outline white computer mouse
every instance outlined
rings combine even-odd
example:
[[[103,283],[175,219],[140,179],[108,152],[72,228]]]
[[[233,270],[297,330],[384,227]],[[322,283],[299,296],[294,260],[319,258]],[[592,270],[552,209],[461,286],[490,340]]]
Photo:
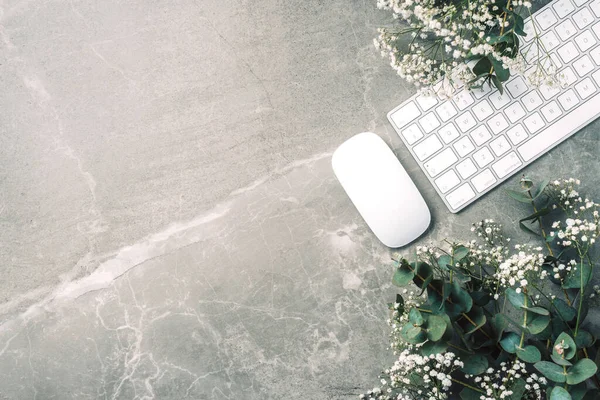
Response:
[[[372,231],[383,244],[392,248],[402,247],[416,239],[430,226],[431,214],[422,196],[413,182],[392,151],[380,137],[370,132],[364,132],[356,135],[343,143],[334,153],[332,157],[333,170],[340,183]]]

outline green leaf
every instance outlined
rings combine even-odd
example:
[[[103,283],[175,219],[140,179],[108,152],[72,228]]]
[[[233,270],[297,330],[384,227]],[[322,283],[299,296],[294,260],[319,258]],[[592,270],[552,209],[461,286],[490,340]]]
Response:
[[[514,307],[519,308],[523,308],[525,305],[525,295],[521,292],[522,293],[517,293],[514,289],[510,288],[508,288],[505,293],[509,301]]]
[[[577,336],[575,338],[575,342],[578,348],[585,348],[590,347],[594,344],[595,340],[595,339],[592,334],[587,331],[579,329]]]
[[[515,33],[521,36],[526,36],[526,34],[524,31],[524,19],[518,14],[513,12],[512,14],[514,21],[514,26],[513,28]]]
[[[581,284],[581,271],[583,268],[583,286],[587,285],[591,279],[591,274],[592,270],[588,264],[578,264],[575,271],[571,271],[567,276],[562,286],[565,289],[579,289]]]
[[[565,359],[561,357],[554,354],[551,354],[551,359],[557,364],[563,366],[571,366],[572,364],[572,363]]]
[[[469,253],[470,250],[464,246],[461,245],[454,249],[453,253],[454,261],[459,261],[466,257]]]
[[[418,262],[415,268],[412,262],[411,265],[415,271],[415,276],[413,279],[413,281],[417,287],[422,288],[422,289],[428,286],[433,279],[433,271],[432,267],[428,264],[423,262]]]
[[[520,335],[514,332],[509,332],[504,335],[504,336],[502,340],[500,340],[500,344],[503,349],[507,352],[512,354],[516,353],[516,349],[520,341]]]
[[[541,182],[539,186],[538,186],[534,196],[533,197],[534,200],[540,196],[542,194],[549,183],[551,181],[547,180],[545,180]]]
[[[502,336],[502,332],[506,329],[508,325],[508,321],[506,319],[503,314],[496,314],[492,320],[491,319],[491,323],[497,335],[499,341]]]
[[[516,353],[518,358],[528,363],[535,363],[541,360],[541,354],[539,350],[534,346],[530,345],[523,348],[515,347]]]
[[[504,82],[508,80],[510,76],[510,72],[509,69],[508,69],[503,66],[503,62],[490,55],[488,57],[494,69],[494,71],[498,79],[502,82]]]
[[[527,324],[527,330],[532,334],[537,334],[543,331],[549,325],[550,321],[550,317],[545,315],[535,315]]]
[[[541,315],[545,315],[546,316],[550,315],[549,311],[542,307],[537,306],[533,307],[522,307],[525,309],[530,312]]]
[[[545,361],[541,361],[534,364],[534,367],[548,379],[558,383],[564,383],[566,380],[566,375],[563,370],[563,368],[551,362]]]
[[[487,57],[483,57],[478,61],[477,62],[473,68],[473,73],[478,76],[482,75],[486,75],[489,74],[490,70],[492,69],[492,65],[490,61]]]
[[[438,354],[442,353],[446,351],[448,347],[448,341],[438,341],[436,342],[430,341],[425,342],[420,348],[420,353],[424,356],[428,356],[432,354]]]
[[[576,345],[573,339],[566,332],[562,332],[557,338],[554,344],[552,354],[559,358],[563,358],[569,360],[576,354]],[[559,354],[556,347],[562,347],[563,354]]]
[[[524,396],[524,394],[526,390],[526,382],[522,379],[516,379],[512,385],[510,390],[514,393],[507,398],[509,400],[522,400]]]
[[[427,320],[427,333],[428,339],[435,342],[441,339],[446,330],[447,326],[446,321],[440,316],[434,315],[430,315]]]
[[[409,323],[402,328],[401,335],[402,339],[409,343],[414,344],[419,344],[424,342],[427,338],[425,334],[420,327],[416,327]]]
[[[452,295],[451,297],[453,301],[461,306],[463,310],[462,312],[468,312],[472,309],[473,302],[471,297],[467,291],[463,289],[457,281],[452,282]]]
[[[402,287],[408,285],[413,279],[415,275],[414,271],[412,271],[406,260],[402,260],[400,264],[396,270],[393,276],[392,283],[398,287]]]
[[[409,319],[410,323],[414,326],[419,326],[419,327],[424,324],[424,319],[421,313],[415,308],[411,308],[409,312]]]
[[[488,304],[491,298],[490,294],[488,292],[484,291],[475,291],[471,293],[471,297],[472,297],[474,303],[479,306],[484,306]]]
[[[525,192],[508,189],[506,191],[509,196],[518,201],[524,203],[531,204],[531,199]]]
[[[473,307],[467,315],[475,325],[473,325],[468,319],[465,325],[465,334],[471,334],[478,330],[484,326],[487,320],[483,312],[483,309],[479,307]]]
[[[451,265],[452,261],[451,257],[448,255],[445,254],[441,256],[437,259],[438,267],[446,271],[448,270],[448,265]]]
[[[597,371],[597,366],[592,360],[588,359],[581,359],[575,364],[567,370],[567,375],[566,380],[569,385],[574,385],[584,381],[589,378],[593,376]]]
[[[461,400],[480,400],[481,393],[466,387],[460,392],[460,396]]]
[[[554,311],[560,318],[566,322],[570,322],[576,317],[577,313],[575,309],[567,304],[564,300],[557,298],[553,300]]]
[[[502,85],[502,84],[496,75],[490,75],[490,80],[494,86],[499,91],[501,95],[504,94],[504,88]]]
[[[557,387],[554,387],[551,393],[550,398],[549,400],[572,400],[571,396],[567,390],[559,386],[555,386]]]
[[[478,375],[484,372],[488,367],[488,360],[484,355],[480,354],[473,354],[462,358],[464,365],[461,370],[466,374],[473,375]]]

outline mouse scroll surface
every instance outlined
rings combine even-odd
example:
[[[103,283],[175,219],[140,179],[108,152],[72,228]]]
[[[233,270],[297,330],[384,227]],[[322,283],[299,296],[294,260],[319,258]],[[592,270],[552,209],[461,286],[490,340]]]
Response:
[[[348,139],[333,154],[332,165],[337,178],[363,218],[373,232],[384,245],[394,248],[404,246],[420,236],[430,224],[430,212],[424,200],[416,187],[392,151],[380,137],[373,133],[365,132]]]

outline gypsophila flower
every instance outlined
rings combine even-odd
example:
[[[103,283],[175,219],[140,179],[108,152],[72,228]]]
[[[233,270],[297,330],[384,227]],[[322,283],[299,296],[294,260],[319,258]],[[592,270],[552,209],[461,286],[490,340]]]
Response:
[[[542,268],[545,258],[541,247],[534,248],[530,246],[522,245],[515,245],[515,249],[517,253],[512,255],[499,265],[494,275],[500,286],[506,288],[511,287],[516,288],[517,292],[528,287],[529,282],[537,282],[543,279],[547,276],[547,271]]]
[[[512,389],[518,378],[524,378],[526,384],[525,389],[521,399],[534,400],[538,400],[543,399],[543,389],[547,384],[547,379],[534,373],[530,373],[527,369],[526,364],[519,360],[515,360],[512,364],[505,362],[500,363],[499,368],[488,368],[484,374],[475,377],[474,381],[484,393],[480,398],[482,400],[498,400],[505,399],[513,394]]]

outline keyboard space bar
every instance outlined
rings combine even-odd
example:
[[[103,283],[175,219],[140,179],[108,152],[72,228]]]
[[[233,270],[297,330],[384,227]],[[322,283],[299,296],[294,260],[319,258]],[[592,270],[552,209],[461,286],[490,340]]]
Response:
[[[556,145],[556,144],[570,135],[574,132],[573,127],[576,126],[579,131],[585,124],[577,124],[577,120],[573,121],[574,117],[580,116],[581,119],[587,119],[591,116],[595,116],[587,122],[593,121],[600,111],[600,93],[589,99],[584,103],[571,111],[563,117],[555,122],[547,128],[539,132],[530,140],[519,147],[518,150],[525,162],[527,162]]]

